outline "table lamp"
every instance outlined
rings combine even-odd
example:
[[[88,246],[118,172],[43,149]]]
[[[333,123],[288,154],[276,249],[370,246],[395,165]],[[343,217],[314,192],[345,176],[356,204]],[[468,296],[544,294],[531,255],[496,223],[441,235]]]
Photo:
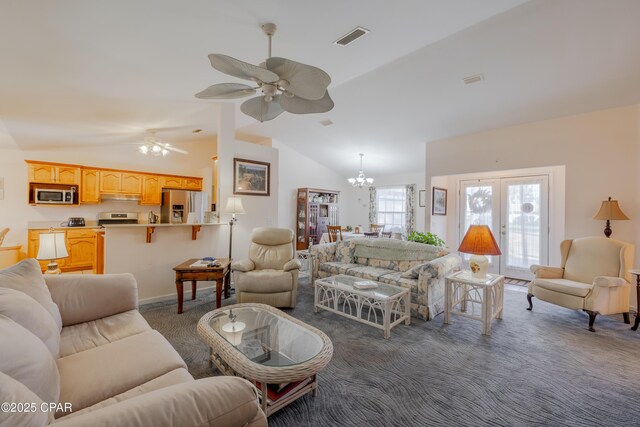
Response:
[[[487,225],[471,225],[467,231],[458,249],[459,252],[467,253],[473,255],[470,259],[470,266],[473,278],[483,279],[487,277],[487,273],[489,261],[486,255],[501,255],[501,252],[495,239],[490,229]]]
[[[233,226],[237,220],[236,218],[236,214],[244,214],[246,213],[243,207],[242,202],[240,197],[234,196],[228,197],[226,206],[224,212],[226,214],[230,214],[233,216],[229,222],[230,228],[229,256],[229,260],[233,259],[232,258],[232,234]]]
[[[604,231],[605,237],[610,238],[612,231],[610,225],[610,220],[630,220],[621,210],[618,204],[618,200],[612,200],[612,198],[608,196],[608,200],[602,202],[601,206],[599,210],[593,217],[593,219],[598,220],[606,220],[606,225]]]
[[[35,257],[39,260],[49,260],[50,262],[47,267],[45,274],[60,274],[61,272],[56,261],[57,259],[66,258],[68,255],[65,244],[65,232],[54,232],[52,228],[48,233],[40,233],[38,255]]]

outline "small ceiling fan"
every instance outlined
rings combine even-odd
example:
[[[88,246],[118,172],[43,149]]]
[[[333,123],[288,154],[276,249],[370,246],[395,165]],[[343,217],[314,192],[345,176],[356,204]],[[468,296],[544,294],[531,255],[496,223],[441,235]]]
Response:
[[[249,96],[260,90],[261,95],[245,101],[241,106],[241,111],[261,122],[272,120],[285,111],[296,114],[322,113],[332,110],[334,104],[328,93],[327,88],[331,81],[330,76],[319,68],[279,57],[271,57],[271,51],[272,37],[278,27],[272,23],[262,24],[262,30],[269,37],[267,60],[257,66],[222,54],[212,54],[208,55],[210,61],[213,68],[226,74],[255,82],[257,86],[253,87],[248,85],[236,83],[224,83],[213,85],[195,95],[199,99],[231,99]]]
[[[143,143],[139,146],[139,150],[142,154],[156,156],[164,156],[168,155],[170,151],[176,152],[182,154],[188,154],[187,150],[183,150],[172,146],[168,143],[163,142],[159,138],[155,136],[155,130],[148,130],[149,134],[144,137]]]

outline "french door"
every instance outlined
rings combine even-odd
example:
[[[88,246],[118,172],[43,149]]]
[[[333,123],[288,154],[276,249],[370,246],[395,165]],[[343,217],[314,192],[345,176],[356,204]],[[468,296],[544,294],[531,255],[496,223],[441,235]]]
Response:
[[[460,241],[470,225],[485,224],[489,226],[500,247],[502,255],[498,257],[488,257],[490,261],[489,272],[523,280],[530,280],[533,276],[528,268],[533,264],[546,264],[548,260],[548,244],[549,188],[547,175],[477,180],[461,182]],[[464,262],[468,262],[470,255],[464,254]]]

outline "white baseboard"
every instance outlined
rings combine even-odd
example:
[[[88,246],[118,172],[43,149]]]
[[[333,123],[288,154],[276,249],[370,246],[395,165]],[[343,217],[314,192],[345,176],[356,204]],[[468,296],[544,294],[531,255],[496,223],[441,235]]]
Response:
[[[173,293],[154,297],[139,299],[139,305],[152,304],[150,303],[162,302],[172,300],[177,303],[177,296],[175,292]],[[184,300],[186,301],[191,299],[191,289],[185,289],[184,296]],[[206,287],[197,288],[197,293],[206,290],[211,289],[215,289],[215,285]],[[187,288],[187,286],[184,287]]]

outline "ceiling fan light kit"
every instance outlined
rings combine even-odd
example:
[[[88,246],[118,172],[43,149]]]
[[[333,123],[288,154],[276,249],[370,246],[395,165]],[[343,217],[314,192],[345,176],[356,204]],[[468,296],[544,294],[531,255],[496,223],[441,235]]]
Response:
[[[170,151],[177,152],[183,154],[188,154],[188,152],[184,150],[173,147],[169,144],[161,141],[160,139],[155,136],[155,132],[150,132],[150,135],[145,136],[142,145],[139,146],[139,152],[145,155],[160,156],[164,157],[168,155]]]
[[[213,85],[195,95],[199,99],[232,99],[246,97],[260,91],[260,95],[244,102],[241,106],[241,111],[261,122],[272,120],[285,111],[295,114],[323,113],[332,110],[334,104],[328,93],[327,88],[331,81],[330,75],[318,68],[283,58],[271,56],[272,48],[272,37],[277,28],[274,23],[262,24],[262,30],[268,37],[268,58],[258,66],[244,62],[223,54],[212,54],[208,56],[213,68],[226,74],[242,79],[254,82],[257,86],[253,87],[248,85],[236,83],[223,83]]]
[[[363,171],[363,158],[364,154],[360,152],[360,169],[357,177],[353,178],[348,178],[348,182],[354,187],[359,188],[365,187],[369,187],[373,185],[374,179],[366,176]]]

